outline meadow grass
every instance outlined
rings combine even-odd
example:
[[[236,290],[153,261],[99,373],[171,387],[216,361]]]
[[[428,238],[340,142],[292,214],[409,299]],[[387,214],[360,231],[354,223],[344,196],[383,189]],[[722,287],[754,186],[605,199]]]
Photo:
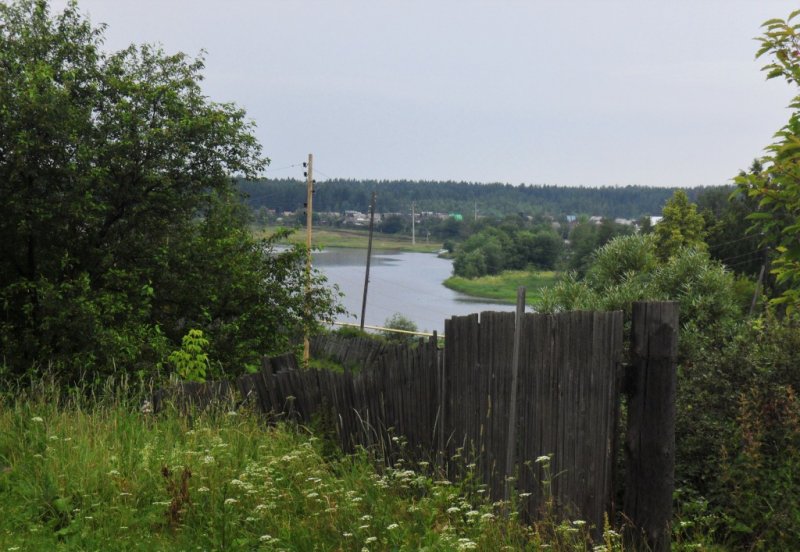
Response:
[[[324,455],[324,442],[304,428],[284,423],[267,423],[264,417],[244,409],[234,412],[221,408],[187,417],[169,409],[157,414],[141,412],[141,400],[110,399],[90,400],[40,388],[2,399],[0,414],[0,550],[88,549],[97,550],[412,550],[525,549],[531,540],[530,529],[501,515],[501,507],[435,476],[429,465],[402,463],[378,470],[369,453]]]
[[[555,284],[559,274],[552,271],[533,271],[517,270],[515,271],[505,271],[497,275],[469,279],[457,276],[452,276],[443,282],[446,287],[471,296],[496,300],[511,303],[516,303],[517,287],[522,286],[527,287],[526,296],[526,303],[535,305],[540,299],[540,289]]]
[[[368,230],[344,229],[325,227],[314,227],[312,236],[314,247],[325,249],[330,247],[368,249]],[[442,249],[442,242],[435,242],[427,243],[423,240],[418,239],[416,244],[412,244],[410,236],[383,234],[375,232],[373,236],[373,249],[434,253]],[[299,228],[282,243],[305,243],[306,236],[304,228]],[[258,238],[268,237],[277,231],[279,227],[262,227],[253,229],[254,236]]]
[[[62,393],[53,382],[40,382],[31,387],[1,396],[0,408],[0,551],[27,550],[264,550],[276,551],[481,550],[622,551],[620,535],[607,527],[602,541],[592,543],[585,523],[548,516],[530,526],[519,521],[514,503],[489,502],[485,487],[476,480],[474,464],[463,467],[466,477],[460,482],[447,481],[429,463],[400,458],[389,468],[368,449],[349,456],[304,426],[275,421],[241,407],[234,412],[228,404],[187,415],[170,408],[155,414],[142,408],[144,394],[118,391],[86,396],[87,392]]]

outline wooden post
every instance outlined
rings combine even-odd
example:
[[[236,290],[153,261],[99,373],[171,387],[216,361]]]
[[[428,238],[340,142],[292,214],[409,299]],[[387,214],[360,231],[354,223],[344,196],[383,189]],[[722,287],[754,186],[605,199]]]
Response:
[[[309,315],[311,307],[310,303],[311,287],[311,277],[312,257],[311,253],[312,239],[313,215],[313,197],[314,191],[313,168],[313,154],[308,155],[306,178],[307,177],[306,225],[306,240],[307,252],[306,275],[306,314]],[[308,329],[306,329],[304,340],[304,346],[303,361],[307,368],[310,355],[310,344],[309,340]]]
[[[634,525],[625,535],[635,549],[644,549],[656,552],[667,552],[670,548],[670,524],[672,516],[672,497],[674,489],[677,350],[678,340],[678,304],[674,302],[634,302],[632,317],[632,364],[628,379],[628,426],[626,442],[626,480],[623,512]]]
[[[412,202],[412,245],[415,245],[416,242],[415,237],[415,204],[416,203]]]
[[[511,483],[510,479],[514,474],[515,465],[517,412],[517,395],[521,335],[524,316],[526,288],[521,286],[517,289],[517,300],[515,318],[515,324],[511,371],[511,384],[509,402],[509,412],[506,451],[506,460],[504,484],[504,501],[509,501],[510,497]]]
[[[376,192],[373,192],[371,200],[370,215],[369,231],[368,248],[366,264],[366,271],[361,313],[360,330],[364,331],[366,305],[369,279],[372,245],[374,222],[374,216],[376,200]]]
[[[749,316],[752,316],[755,309],[758,297],[761,287],[766,267],[766,264],[763,264],[760,271],[756,284],[755,288],[749,311]]]

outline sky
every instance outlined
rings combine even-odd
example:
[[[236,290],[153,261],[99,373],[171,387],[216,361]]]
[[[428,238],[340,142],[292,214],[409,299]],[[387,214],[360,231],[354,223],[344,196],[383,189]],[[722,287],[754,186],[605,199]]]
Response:
[[[271,164],[263,176],[303,178],[301,163],[313,152],[316,181],[332,178],[443,180],[586,186],[693,186],[726,184],[762,152],[789,117],[788,103],[797,91],[782,80],[766,81],[755,56],[761,22],[774,17],[785,18],[798,4],[788,0],[566,0],[490,1],[458,0],[355,1],[349,0],[78,0],[94,24],[106,23],[105,46],[110,52],[144,42],[161,44],[167,53],[205,54],[204,91],[212,101],[235,103],[247,111]],[[67,0],[52,0],[52,10],[62,9]]]

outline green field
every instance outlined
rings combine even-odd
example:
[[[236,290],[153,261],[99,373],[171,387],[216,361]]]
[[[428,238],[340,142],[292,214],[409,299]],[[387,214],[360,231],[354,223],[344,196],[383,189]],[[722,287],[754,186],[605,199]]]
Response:
[[[368,230],[330,228],[330,227],[319,228],[314,227],[312,235],[312,247],[325,249],[329,247],[350,248],[359,248],[366,249],[368,245]],[[427,243],[418,239],[416,244],[411,244],[411,238],[407,236],[392,235],[375,232],[373,236],[373,249],[388,249],[401,251],[424,252],[436,252],[442,249],[441,242],[433,242]],[[305,228],[298,228],[285,243],[305,243],[306,235]],[[264,238],[276,232],[279,227],[264,227],[254,229],[254,235],[258,238]]]
[[[512,303],[516,303],[517,287],[522,286],[527,288],[526,301],[530,305],[538,302],[540,298],[539,289],[550,286],[557,280],[559,273],[551,271],[506,271],[498,275],[469,279],[453,276],[444,281],[444,285],[451,289],[471,296],[497,300]]]

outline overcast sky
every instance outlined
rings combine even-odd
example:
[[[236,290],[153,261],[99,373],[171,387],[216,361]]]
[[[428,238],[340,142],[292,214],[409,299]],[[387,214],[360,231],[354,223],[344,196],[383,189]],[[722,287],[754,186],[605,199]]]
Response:
[[[317,181],[337,177],[450,180],[590,186],[609,185],[686,186],[724,184],[762,152],[774,133],[788,120],[793,89],[783,81],[766,82],[754,55],[763,20],[787,16],[798,3],[784,0],[562,1],[428,1],[83,0],[78,3],[95,23],[107,23],[106,47],[115,51],[132,43],[159,42],[167,52],[182,51],[195,56],[206,49],[205,92],[214,101],[231,101],[245,108],[257,125],[257,134],[272,162],[266,177],[303,177],[301,167],[288,168],[314,153]],[[62,8],[66,0],[57,0],[52,9]]]

